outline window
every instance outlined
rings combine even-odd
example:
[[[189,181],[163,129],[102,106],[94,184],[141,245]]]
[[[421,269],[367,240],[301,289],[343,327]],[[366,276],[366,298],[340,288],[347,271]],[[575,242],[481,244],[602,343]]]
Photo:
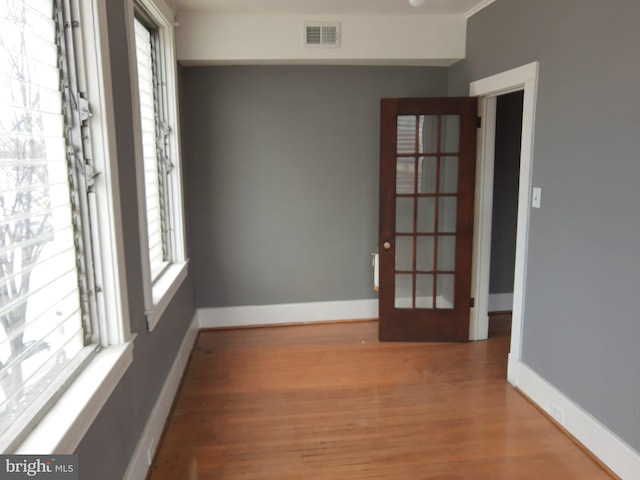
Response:
[[[132,35],[135,40],[135,69],[137,80],[138,114],[140,125],[138,141],[140,145],[138,169],[144,197],[140,203],[145,205],[145,220],[142,227],[143,249],[145,260],[146,306],[149,329],[153,329],[171,297],[186,274],[180,168],[177,127],[177,114],[176,63],[173,45],[173,28],[171,13],[163,2],[147,0],[133,4],[133,30]]]
[[[165,186],[165,180],[171,165],[166,151],[167,139],[170,129],[161,110],[162,82],[155,75],[162,73],[157,62],[158,31],[148,29],[137,18],[133,21],[135,26],[136,54],[138,69],[138,84],[140,100],[140,108],[145,188],[145,194],[147,218],[147,236],[151,279],[154,280],[161,274],[169,259],[168,248],[169,239],[167,233],[167,216],[163,207],[167,198]]]
[[[82,54],[86,42],[94,33],[92,21],[80,21],[93,19],[93,2],[50,0],[0,0],[0,451],[12,452],[46,415],[47,411],[67,392],[67,388],[109,345],[123,343],[128,335],[127,324],[119,307],[111,305],[115,298],[122,299],[115,255],[114,207],[107,201],[111,175],[107,162],[104,112],[98,112],[97,128],[93,123],[90,102],[100,97],[100,92],[87,93],[91,85],[101,85],[96,57],[85,58]],[[108,244],[110,248],[100,249],[100,244]]]

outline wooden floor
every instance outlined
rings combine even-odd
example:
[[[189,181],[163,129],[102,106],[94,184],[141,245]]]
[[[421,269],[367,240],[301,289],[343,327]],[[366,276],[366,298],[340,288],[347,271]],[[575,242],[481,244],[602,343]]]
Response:
[[[257,479],[271,480],[304,479],[350,480],[355,479],[507,479],[527,480],[608,479],[612,478],[541,413],[506,382],[508,332],[484,342],[457,344],[378,343],[376,322],[349,323],[231,330],[205,331],[200,334],[148,480]]]

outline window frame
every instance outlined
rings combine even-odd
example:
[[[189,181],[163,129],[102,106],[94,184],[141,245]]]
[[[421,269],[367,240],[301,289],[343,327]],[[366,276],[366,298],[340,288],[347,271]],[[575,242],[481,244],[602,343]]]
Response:
[[[182,170],[180,150],[180,132],[178,94],[177,63],[175,49],[174,11],[162,0],[126,0],[127,13],[126,18],[129,43],[129,56],[132,96],[132,112],[134,124],[134,138],[136,157],[136,169],[140,226],[142,270],[145,311],[149,331],[153,331],[165,310],[187,276],[188,268],[185,234],[184,201],[182,187]],[[138,70],[136,54],[134,22],[137,8],[145,12],[142,19],[145,26],[152,22],[157,32],[159,53],[162,57],[160,63],[164,69],[164,105],[166,109],[166,120],[171,128],[168,154],[174,167],[165,179],[168,183],[166,190],[166,213],[170,221],[168,248],[169,257],[167,266],[156,279],[152,279],[148,249],[147,219],[144,170],[140,121],[140,97],[138,89]]]
[[[79,90],[85,93],[92,112],[89,128],[91,133],[89,145],[93,162],[100,175],[96,177],[90,199],[91,220],[90,225],[95,277],[99,283],[96,298],[98,319],[92,319],[101,348],[77,374],[57,400],[44,412],[41,418],[12,451],[19,454],[73,453],[132,362],[134,339],[130,326],[128,292],[124,259],[124,232],[121,213],[118,170],[115,140],[115,122],[107,27],[106,0],[71,0],[69,4],[74,20],[78,20],[79,28],[74,32],[75,44],[74,60],[79,70]]]

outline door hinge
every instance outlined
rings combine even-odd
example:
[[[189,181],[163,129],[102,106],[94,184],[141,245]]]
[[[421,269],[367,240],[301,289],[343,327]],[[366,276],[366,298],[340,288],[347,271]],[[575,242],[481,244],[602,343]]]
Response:
[[[482,117],[478,116],[477,116],[476,120],[477,124],[477,128],[481,128],[482,126]]]
[[[473,308],[475,307],[475,298],[473,297],[471,297],[470,302],[470,307]]]

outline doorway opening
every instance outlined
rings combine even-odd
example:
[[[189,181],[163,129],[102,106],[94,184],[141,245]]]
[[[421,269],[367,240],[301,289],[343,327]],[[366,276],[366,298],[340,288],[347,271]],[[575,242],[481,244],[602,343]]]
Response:
[[[472,297],[476,299],[471,310],[469,339],[474,340],[488,339],[489,322],[488,315],[490,273],[494,162],[497,97],[511,92],[522,91],[522,135],[520,149],[520,167],[519,171],[516,240],[514,270],[510,350],[508,360],[507,380],[514,385],[518,384],[519,368],[522,352],[522,334],[525,303],[526,270],[529,224],[535,107],[536,102],[539,63],[535,62],[470,83],[470,96],[478,96],[478,110],[482,120],[482,126],[478,133],[478,156],[476,172],[476,190],[472,285]]]
[[[488,309],[489,321],[489,337],[510,335],[513,303],[518,197],[522,128],[523,90],[497,96],[496,104],[495,142],[494,155],[493,195],[490,258],[489,291]]]

